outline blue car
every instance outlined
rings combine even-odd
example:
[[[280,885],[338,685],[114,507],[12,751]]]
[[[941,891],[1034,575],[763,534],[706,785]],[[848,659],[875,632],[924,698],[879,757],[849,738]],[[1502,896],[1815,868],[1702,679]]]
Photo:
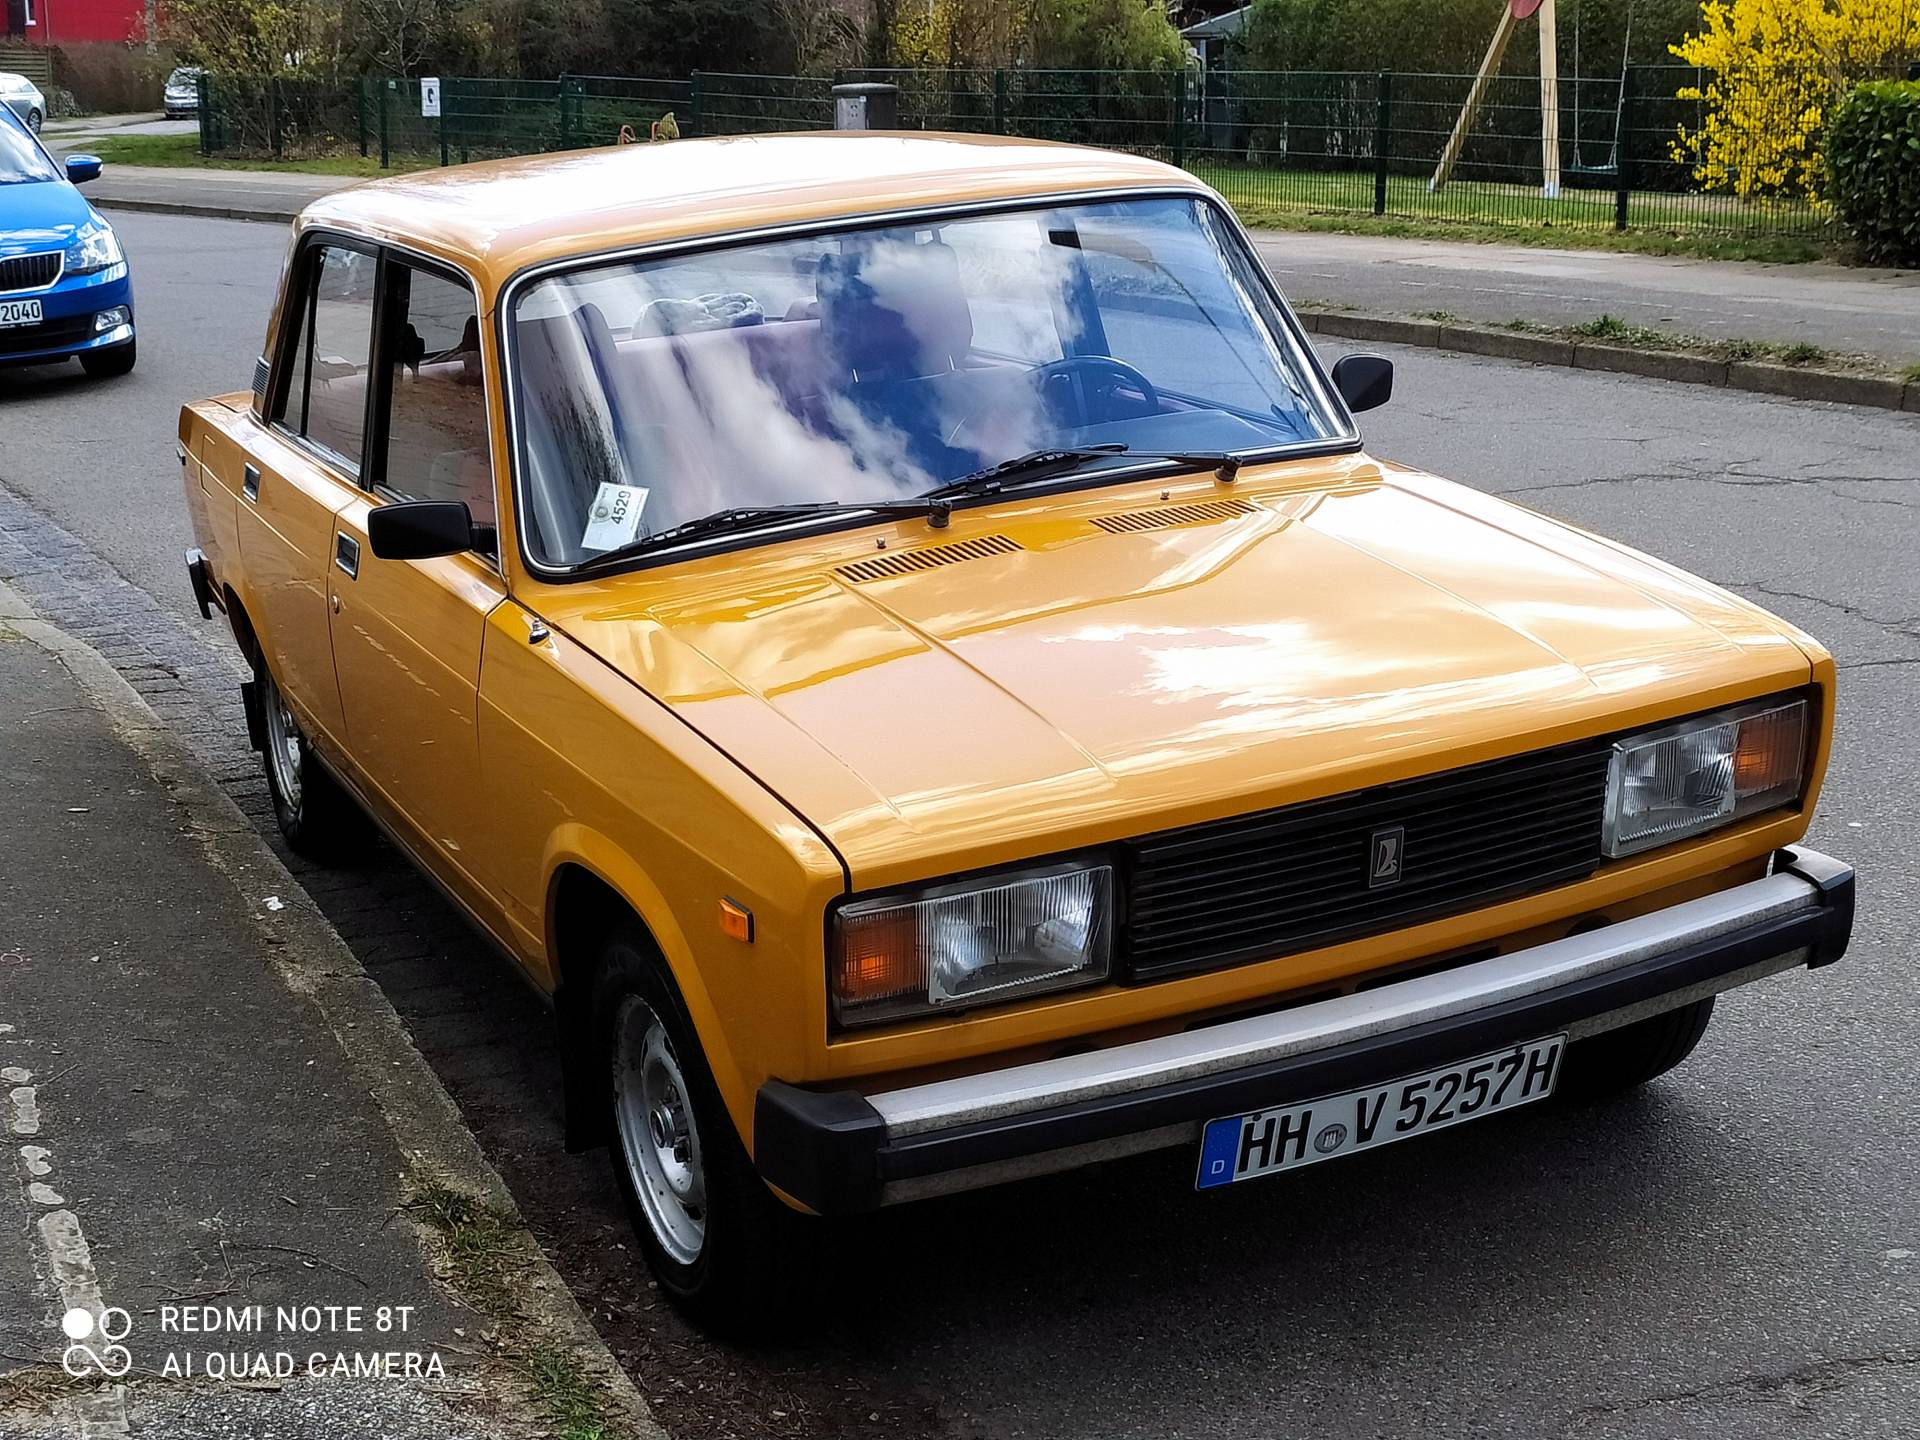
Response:
[[[124,375],[134,367],[136,353],[133,299],[128,267],[112,228],[76,189],[77,184],[98,177],[102,163],[93,156],[68,156],[63,170],[10,110],[0,105],[0,366],[55,363],[74,356],[92,376]]]

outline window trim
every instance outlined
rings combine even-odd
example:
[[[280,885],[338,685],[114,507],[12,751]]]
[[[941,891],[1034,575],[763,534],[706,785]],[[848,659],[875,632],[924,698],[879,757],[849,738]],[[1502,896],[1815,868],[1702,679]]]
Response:
[[[452,265],[397,246],[382,246],[376,285],[376,311],[368,392],[370,409],[368,423],[368,462],[357,477],[360,488],[381,503],[413,503],[421,499],[387,484],[393,377],[391,358],[399,321],[403,318],[395,306],[394,270],[403,269],[410,272],[406,290],[410,296],[412,272],[426,273],[465,290],[471,299],[477,327],[483,314],[478,287],[467,273]],[[482,350],[480,402],[487,441],[488,482],[494,498],[494,551],[471,549],[466,551],[497,572],[501,571],[498,540],[499,487],[492,452],[492,424],[487,381],[488,367]]]
[[[339,231],[312,230],[304,233],[289,271],[288,288],[296,309],[293,326],[282,323],[268,391],[264,423],[285,441],[338,474],[343,483],[360,489],[368,447],[372,440],[374,342],[377,335],[381,288],[378,267],[369,333],[369,381],[363,409],[362,454],[351,458],[304,434],[311,384],[312,327],[317,308],[316,266],[321,249],[346,249],[368,256],[379,267],[381,247],[375,242]],[[286,413],[296,366],[301,374],[301,429],[288,425]],[[304,352],[292,349],[300,337],[307,338]]]
[[[509,490],[519,559],[533,579],[548,584],[577,583],[794,539],[871,526],[885,517],[855,512],[839,517],[807,518],[741,535],[697,538],[605,567],[588,560],[574,566],[550,566],[532,557],[525,522],[523,428],[511,318],[524,288],[544,278],[614,264],[721,250],[758,242],[831,234],[877,224],[896,225],[1128,200],[1183,199],[1206,205],[1242,253],[1304,362],[1306,380],[1342,429],[1338,436],[1248,451],[1247,462],[1261,464],[1360,452],[1362,435],[1300,321],[1262,261],[1243,222],[1212,192],[1196,184],[1169,183],[1050,191],[970,202],[888,208],[616,247],[538,262],[514,272],[502,287],[493,313],[508,441]],[[1021,496],[1041,496],[1107,486],[1167,468],[1168,461],[1144,460],[1020,489]],[[1002,497],[955,498],[956,510],[993,502]]]
[[[337,481],[372,498],[377,503],[408,503],[414,499],[383,484],[389,407],[374,408],[380,391],[391,387],[382,362],[391,338],[386,335],[387,266],[394,263],[434,273],[466,290],[473,298],[476,317],[484,328],[486,316],[480,284],[461,265],[402,244],[317,225],[301,232],[287,275],[280,330],[275,339],[261,423],[286,442],[324,466]],[[297,336],[310,333],[310,321],[286,324],[286,301],[311,313],[318,296],[310,282],[315,253],[328,247],[351,250],[371,256],[377,265],[362,454],[356,462],[290,428],[285,422],[285,410],[298,357],[293,351]],[[481,395],[487,434],[489,475],[493,485],[496,512],[500,501],[497,467],[492,450],[494,384],[483,350]],[[505,578],[496,538],[496,552],[467,551],[481,566]],[[378,481],[367,463],[369,455],[379,456]]]

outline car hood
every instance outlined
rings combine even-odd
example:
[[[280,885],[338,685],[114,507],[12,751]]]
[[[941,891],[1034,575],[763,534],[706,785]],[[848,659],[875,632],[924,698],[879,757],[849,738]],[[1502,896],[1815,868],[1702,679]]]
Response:
[[[841,851],[858,889],[970,868],[1342,791],[1612,731],[1808,681],[1811,661],[1798,633],[1734,595],[1513,505],[1359,456],[1246,470],[1236,486],[1127,484],[958,512],[945,532],[917,520],[827,538],[766,546],[544,593],[538,606],[558,628],[633,679],[787,801]]]
[[[76,231],[95,216],[92,207],[75,186],[63,180],[54,180],[0,184],[0,257],[61,247],[71,242]]]

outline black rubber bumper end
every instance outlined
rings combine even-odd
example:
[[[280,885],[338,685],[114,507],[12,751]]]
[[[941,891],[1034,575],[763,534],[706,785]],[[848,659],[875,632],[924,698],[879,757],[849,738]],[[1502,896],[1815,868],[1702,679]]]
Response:
[[[877,1153],[886,1140],[886,1124],[864,1097],[852,1091],[813,1092],[772,1079],[761,1086],[756,1096],[754,1165],[769,1183],[823,1215],[871,1211],[881,1204],[881,1184]]]
[[[216,600],[212,587],[210,567],[204,553],[198,548],[191,548],[186,551],[185,559],[189,580],[193,595],[203,618],[211,619]]]
[[[1819,892],[1822,906],[1823,925],[1808,962],[1809,969],[1830,965],[1842,958],[1850,942],[1855,910],[1855,872],[1851,866],[1819,853],[1796,846],[1784,849],[1776,854],[1775,873],[1791,873],[1805,880]]]

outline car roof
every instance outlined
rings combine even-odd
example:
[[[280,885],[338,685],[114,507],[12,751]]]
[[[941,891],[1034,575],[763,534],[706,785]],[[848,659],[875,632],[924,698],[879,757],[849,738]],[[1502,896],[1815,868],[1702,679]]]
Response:
[[[460,264],[481,282],[488,302],[512,274],[529,265],[641,245],[780,225],[1047,194],[1154,187],[1205,190],[1189,174],[1154,160],[1104,150],[993,136],[876,132],[819,132],[674,141],[504,160],[390,177],[338,191],[307,207],[299,226],[334,228],[415,248]]]

